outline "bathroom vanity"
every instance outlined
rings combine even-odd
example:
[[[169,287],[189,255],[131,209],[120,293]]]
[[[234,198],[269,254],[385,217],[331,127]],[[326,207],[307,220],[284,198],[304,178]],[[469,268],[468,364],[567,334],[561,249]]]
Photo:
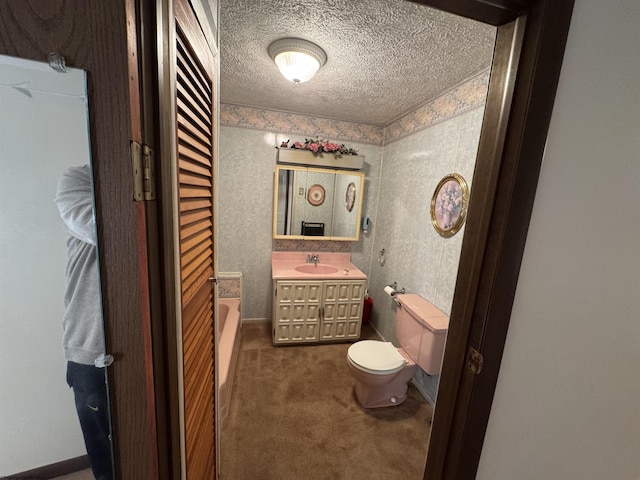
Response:
[[[272,337],[274,345],[286,344],[346,341],[359,339],[360,335],[364,296],[366,285],[366,275],[350,262],[350,253],[331,253],[309,254],[305,252],[272,252],[273,299],[272,318]]]

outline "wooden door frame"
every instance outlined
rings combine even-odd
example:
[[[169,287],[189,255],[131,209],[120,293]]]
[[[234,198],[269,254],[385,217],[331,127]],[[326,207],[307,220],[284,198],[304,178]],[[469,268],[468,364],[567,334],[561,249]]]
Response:
[[[474,478],[477,471],[504,347],[521,262],[568,31],[574,0],[493,0],[488,3],[481,0],[410,0],[498,27],[494,66],[492,70],[473,186],[451,316],[455,320],[449,333],[424,477],[428,480],[462,480]],[[165,392],[169,400],[168,417],[159,418],[159,423],[167,422],[174,433],[167,454],[176,462],[180,461],[174,429],[176,393],[171,385],[177,373],[173,367],[156,363],[156,370],[168,379],[169,388]],[[165,85],[160,90],[160,152],[174,150],[174,146],[166,143],[171,131],[161,120],[175,114],[162,109],[171,103],[161,93],[173,89]],[[157,39],[163,46],[172,41],[166,5],[172,0],[158,0],[158,23],[165,33]],[[478,376],[466,368],[466,356],[470,346],[484,354],[484,368]],[[167,81],[167,50],[159,47],[159,83]],[[172,358],[170,317],[176,310],[167,299],[168,357]],[[164,251],[165,273],[171,270],[173,260],[170,252]],[[172,212],[163,207],[159,215],[169,223]],[[166,230],[164,240],[170,245],[172,241]],[[170,472],[161,472],[162,478],[172,478]]]
[[[116,0],[108,2],[21,0],[0,2],[0,53],[44,62],[51,51],[65,56],[67,65],[87,71],[91,159],[94,181],[106,351],[115,356],[115,362],[108,370],[116,478],[153,479],[158,475],[155,421],[154,373],[151,355],[151,320],[149,297],[145,204],[133,201],[133,181],[129,150],[131,140],[142,142],[138,72],[138,40],[136,2],[132,0]]]
[[[497,26],[497,38],[472,190],[451,315],[453,320],[447,343],[424,475],[425,480],[462,480],[475,478],[479,462],[504,348],[548,130],[573,8],[574,0],[493,0],[489,3],[477,0],[412,0],[443,10]],[[465,364],[471,347],[484,355],[484,366],[478,375]]]

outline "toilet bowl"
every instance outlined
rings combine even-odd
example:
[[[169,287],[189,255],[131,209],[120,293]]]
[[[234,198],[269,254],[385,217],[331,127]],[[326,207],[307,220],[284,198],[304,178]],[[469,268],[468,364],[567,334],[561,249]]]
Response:
[[[356,382],[354,388],[356,397],[361,405],[366,408],[373,408],[398,405],[407,398],[408,383],[415,373],[418,367],[402,349],[397,349],[392,343],[372,340],[364,340],[355,343],[349,348],[347,360],[350,371]],[[389,361],[383,366],[379,360],[386,357]],[[394,357],[390,350],[396,353]]]
[[[397,295],[400,305],[397,310],[396,321],[396,335],[401,347],[396,347],[390,342],[371,340],[363,340],[350,345],[347,354],[347,362],[349,369],[355,380],[354,393],[361,406],[365,408],[374,408],[399,405],[407,398],[408,383],[419,368],[431,375],[439,375],[449,317],[417,294]]]

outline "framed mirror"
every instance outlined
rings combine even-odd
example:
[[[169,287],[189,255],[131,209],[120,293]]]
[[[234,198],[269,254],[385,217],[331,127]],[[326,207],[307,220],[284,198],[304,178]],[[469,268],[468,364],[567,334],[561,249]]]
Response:
[[[94,206],[88,114],[87,80],[85,70],[67,67],[62,73],[43,62],[0,55],[0,169],[0,219],[4,228],[0,237],[0,357],[0,422],[3,432],[0,442],[0,478],[49,478],[48,472],[92,467],[95,477],[113,479],[109,402],[107,396],[104,338]]]
[[[275,166],[274,182],[273,239],[323,239],[347,241],[357,241],[359,237],[361,211],[364,180],[364,173],[359,171],[334,170],[292,166]]]

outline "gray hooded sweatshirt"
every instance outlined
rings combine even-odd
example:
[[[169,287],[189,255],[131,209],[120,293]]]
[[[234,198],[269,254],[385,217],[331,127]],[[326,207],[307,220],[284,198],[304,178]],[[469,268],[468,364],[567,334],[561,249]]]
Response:
[[[63,332],[63,346],[65,358],[69,361],[93,366],[96,358],[104,354],[104,337],[101,310],[101,300],[97,253],[97,238],[94,213],[91,174],[89,165],[79,167],[70,167],[62,176],[59,181],[55,200],[62,219],[66,226],[69,234],[67,242],[68,260],[66,271],[66,287],[64,299],[66,310],[62,320]]]

